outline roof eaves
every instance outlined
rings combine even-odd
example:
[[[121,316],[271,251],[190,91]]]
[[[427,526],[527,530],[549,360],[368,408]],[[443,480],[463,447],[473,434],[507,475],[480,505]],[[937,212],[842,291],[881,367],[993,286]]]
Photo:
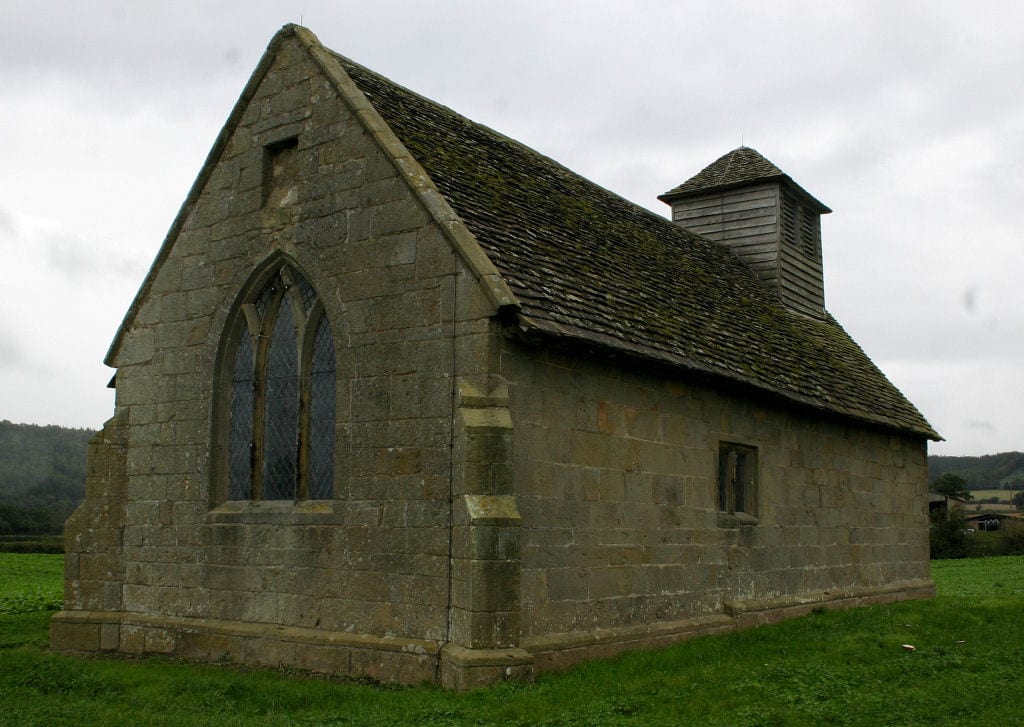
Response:
[[[771,398],[895,431],[914,432],[918,437],[935,435],[925,420],[860,352],[844,350],[846,333],[821,329],[815,337],[800,324],[793,332],[776,315],[767,290],[751,273],[737,276],[740,266],[730,251],[700,238],[594,184],[535,151],[335,54],[343,69],[424,168],[497,267],[521,304],[514,330],[553,345],[580,345],[697,373],[700,378],[757,391]],[[696,314],[693,323],[729,325],[727,315],[707,313],[708,299],[685,294],[689,288],[709,285],[705,277],[723,273],[729,289],[745,303],[735,312],[758,316],[743,329],[757,341],[759,325],[768,325],[772,336],[754,352],[760,357],[783,353],[783,363],[761,368],[737,353],[737,338],[722,330],[706,339],[680,320]],[[623,263],[617,239],[646,262],[636,269],[664,273],[663,263],[681,274],[654,296],[684,294],[676,304],[658,308],[640,286],[629,284],[621,289],[641,304],[621,307],[623,301],[599,294],[609,279],[595,273],[605,265]],[[840,373],[793,383],[787,376],[800,377],[806,355],[809,367],[842,372],[847,353],[856,379],[844,384]],[[861,396],[873,386],[881,387],[881,396]],[[798,333],[799,345],[787,345],[789,333]],[[683,277],[689,280],[685,290],[674,287]],[[580,274],[584,290],[578,290],[575,274]],[[773,168],[759,178],[782,173]],[[655,324],[639,317],[654,315]]]
[[[769,387],[762,382],[737,371],[723,371],[693,359],[673,354],[660,349],[626,341],[600,332],[520,314],[515,317],[519,324],[518,336],[527,343],[535,343],[540,339],[559,342],[566,345],[588,344],[615,354],[698,374],[721,385],[741,388],[822,413],[870,423],[883,429],[911,433],[935,441],[945,441],[922,417],[921,424],[914,425],[897,422],[889,416],[850,409],[834,402],[808,396],[789,390]]]
[[[698,197],[763,183],[780,182],[790,187],[812,204],[820,214],[827,214],[833,212],[830,208],[812,195],[792,179],[788,174],[781,173],[747,180],[732,181],[695,188],[682,190],[678,188],[659,195],[658,199],[668,204],[691,197]]]

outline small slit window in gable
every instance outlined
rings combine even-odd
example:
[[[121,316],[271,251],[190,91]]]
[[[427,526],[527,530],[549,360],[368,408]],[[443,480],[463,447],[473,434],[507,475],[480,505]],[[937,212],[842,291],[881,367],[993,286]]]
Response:
[[[263,179],[263,194],[264,208],[278,208],[288,206],[295,203],[298,197],[298,140],[296,136],[264,146]]]

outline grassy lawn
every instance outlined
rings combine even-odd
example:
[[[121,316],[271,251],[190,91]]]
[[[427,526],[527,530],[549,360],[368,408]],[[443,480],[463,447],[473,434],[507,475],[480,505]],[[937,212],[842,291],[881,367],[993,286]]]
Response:
[[[932,562],[940,596],[935,600],[820,614],[735,634],[693,640],[662,651],[633,653],[609,662],[589,664],[562,675],[542,675],[531,685],[504,685],[459,696],[428,687],[396,688],[221,666],[194,666],[160,659],[68,658],[46,653],[46,624],[59,589],[61,556],[0,554],[0,725],[555,725],[889,725],[1020,724],[1019,700],[1024,653],[1024,556]]]

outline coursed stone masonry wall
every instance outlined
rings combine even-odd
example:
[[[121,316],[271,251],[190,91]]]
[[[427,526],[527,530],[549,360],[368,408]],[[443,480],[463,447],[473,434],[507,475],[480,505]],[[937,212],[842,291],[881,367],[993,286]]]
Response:
[[[85,503],[74,512],[67,524],[65,542],[65,608],[101,611],[116,610],[121,607],[125,565],[123,555],[123,530],[125,513],[127,417],[122,413],[111,418],[89,443]],[[100,634],[98,628],[84,636],[81,648],[98,649]],[[111,640],[108,628],[105,639]]]
[[[924,507],[925,441],[790,413],[675,378],[641,374],[560,353],[541,353],[508,340],[502,352],[502,371],[509,383],[512,418],[515,423],[514,472],[522,521],[522,646],[535,655],[538,669],[565,665],[632,646],[667,643],[693,632],[707,633],[792,614],[826,602],[841,605],[930,594],[927,525]],[[721,525],[717,507],[718,441],[755,445],[759,454],[758,524]]]

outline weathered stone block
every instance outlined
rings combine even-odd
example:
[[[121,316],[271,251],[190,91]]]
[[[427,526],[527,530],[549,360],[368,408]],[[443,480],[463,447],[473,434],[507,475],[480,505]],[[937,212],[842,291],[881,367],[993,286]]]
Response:
[[[526,651],[518,649],[474,650],[466,649],[452,645],[446,645],[441,657],[442,685],[450,689],[465,691],[505,680],[528,681],[533,679],[533,657]]]

